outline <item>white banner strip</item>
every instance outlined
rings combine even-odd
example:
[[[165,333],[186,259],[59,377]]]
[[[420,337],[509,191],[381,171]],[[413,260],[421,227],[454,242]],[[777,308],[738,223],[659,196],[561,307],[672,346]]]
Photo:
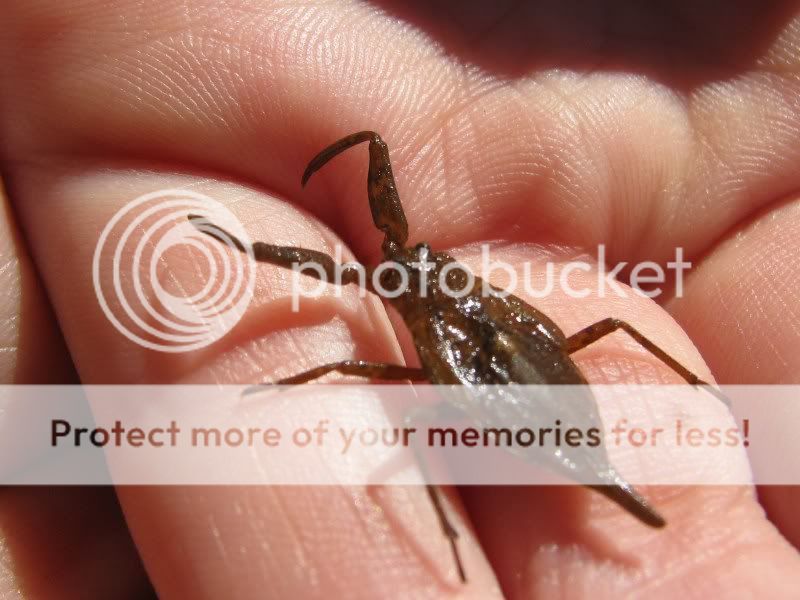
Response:
[[[705,389],[688,386],[489,386],[480,389],[424,385],[311,385],[286,388],[264,387],[255,392],[239,386],[0,386],[0,484],[153,484],[157,485],[260,484],[303,485],[422,484],[422,464],[431,483],[464,485],[475,484],[602,484],[623,479],[633,485],[800,484],[800,386],[725,386],[721,391],[731,402],[730,408]]]

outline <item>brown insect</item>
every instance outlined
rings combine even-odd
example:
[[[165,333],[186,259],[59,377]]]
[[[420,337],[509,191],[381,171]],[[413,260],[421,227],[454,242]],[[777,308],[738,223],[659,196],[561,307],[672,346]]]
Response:
[[[381,380],[425,380],[435,384],[457,384],[473,390],[494,384],[577,384],[580,391],[572,402],[563,402],[563,397],[515,397],[514,386],[498,387],[493,395],[465,394],[455,406],[474,422],[485,427],[501,427],[530,420],[531,416],[558,415],[562,420],[585,427],[601,425],[596,403],[571,355],[620,328],[690,384],[708,385],[626,322],[609,317],[567,337],[548,316],[511,294],[482,294],[483,282],[479,277],[468,278],[464,269],[448,267],[444,280],[450,290],[463,291],[470,282],[474,286],[457,297],[442,290],[438,279],[445,266],[457,262],[448,253],[432,251],[425,242],[407,248],[408,228],[392,172],[387,145],[376,132],[364,131],[347,136],[326,148],[311,160],[301,179],[304,186],[312,174],[339,153],[360,142],[369,142],[368,196],[374,224],[385,234],[382,247],[384,257],[400,268],[381,272],[379,280],[384,290],[397,291],[403,283],[406,289],[389,300],[402,316],[413,337],[422,368],[351,360],[323,365],[276,382],[278,384],[302,384],[332,372]],[[543,458],[558,473],[586,482],[646,524],[660,529],[666,522],[614,469],[603,449],[589,453],[555,452]],[[336,270],[340,269],[342,285],[360,282],[357,268],[340,266],[328,255],[312,250],[255,242],[252,247],[255,260],[287,268],[310,261],[320,264],[328,282],[335,280]],[[467,581],[456,543],[458,534],[446,515],[436,486],[426,486],[445,536],[449,540],[461,581]],[[204,227],[204,232],[245,252],[245,244],[223,230],[210,231]],[[401,281],[399,269],[407,271],[407,282]],[[726,402],[716,389],[706,388]],[[303,271],[319,278],[319,273]]]

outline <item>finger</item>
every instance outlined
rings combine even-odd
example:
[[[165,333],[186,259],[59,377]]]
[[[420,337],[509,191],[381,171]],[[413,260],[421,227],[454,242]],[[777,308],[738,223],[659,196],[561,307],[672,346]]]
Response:
[[[0,595],[4,598],[30,598],[34,600],[49,598],[80,599],[89,597],[130,599],[153,598],[153,591],[131,539],[113,489],[109,487],[64,487],[54,488],[38,487],[11,487],[0,489],[0,525],[2,548],[0,552]]]
[[[67,383],[73,381],[75,376],[67,351],[27,250],[16,226],[15,219],[4,189],[0,183],[0,286],[5,292],[0,299],[0,382],[6,383],[27,384]]]
[[[14,188],[31,244],[84,382],[140,382],[254,383],[291,375],[310,367],[346,358],[400,362],[395,338],[379,300],[360,300],[357,290],[343,289],[341,299],[332,291],[292,312],[289,300],[290,278],[285,270],[265,265],[258,269],[254,299],[242,320],[224,339],[199,351],[168,355],[143,348],[120,333],[100,311],[91,278],[92,255],[100,230],[119,207],[143,192],[187,186],[203,192],[233,208],[245,223],[252,238],[330,251],[335,236],[274,197],[234,184],[136,171],[50,171],[19,172]],[[258,597],[266,587],[277,597],[319,597],[332,593],[345,596],[386,597],[401,589],[411,597],[452,594],[456,573],[424,488],[388,489],[383,507],[362,487],[219,487],[185,488],[169,486],[153,488],[120,488],[119,494],[129,525],[160,597],[215,596]],[[190,295],[203,275],[198,258],[179,250],[159,263],[172,289]],[[492,597],[496,592],[491,571],[465,526],[460,545],[472,579],[467,596]]]
[[[600,495],[578,486],[567,487],[526,487],[462,489],[465,505],[508,598],[532,598],[556,595],[569,588],[571,594],[603,598],[634,597],[646,594],[656,597],[672,597],[676,588],[702,586],[710,579],[721,596],[767,592],[779,598],[798,586],[798,556],[765,518],[752,489],[745,486],[651,486],[641,489],[648,500],[666,519],[665,529],[648,528]],[[677,324],[654,302],[628,291],[628,299],[606,293],[604,299],[597,294],[595,274],[572,274],[569,284],[576,290],[595,290],[586,298],[576,299],[557,286],[553,295],[529,301],[556,321],[567,335],[609,316],[626,320],[700,377],[711,377],[699,354]],[[573,355],[579,367],[592,383],[680,384],[683,380],[621,331],[616,333]],[[520,280],[523,260],[531,260],[532,248],[498,247],[492,258],[517,266]],[[691,470],[699,469],[702,465],[676,464],[674,460],[653,468]],[[559,262],[568,259],[550,254],[545,258]],[[735,556],[748,556],[746,561],[733,564]],[[534,281],[534,289],[542,289],[544,282]],[[470,264],[469,248],[462,257]],[[472,262],[477,266],[480,260],[473,253]],[[664,411],[652,406],[655,415]],[[685,548],[690,539],[691,552]]]
[[[523,177],[523,185],[517,186],[509,186],[494,194],[494,198],[503,201],[496,204],[499,208],[495,211],[490,211],[491,206],[477,204],[472,207],[477,210],[467,211],[462,214],[485,214],[488,210],[495,218],[494,223],[498,225],[495,229],[489,228],[479,228],[480,235],[484,235],[488,232],[499,230],[505,230],[505,224],[522,222],[527,223],[539,223],[552,230],[570,232],[571,235],[586,239],[593,239],[595,231],[608,231],[597,227],[597,223],[587,223],[578,216],[588,212],[595,215],[606,214],[604,210],[592,210],[584,204],[577,204],[569,199],[591,197],[607,198],[614,197],[623,197],[614,186],[598,187],[597,182],[603,178],[577,178],[582,185],[575,186],[569,183],[575,179],[574,173],[581,172],[580,166],[592,162],[593,155],[586,156],[581,152],[566,153],[562,152],[564,142],[574,138],[574,131],[564,127],[560,118],[547,121],[549,117],[545,114],[540,120],[538,113],[536,119],[530,119],[529,109],[521,108],[516,121],[499,119],[494,120],[499,123],[508,122],[522,122],[522,126],[518,127],[515,132],[510,132],[501,128],[497,129],[488,128],[480,135],[480,139],[474,144],[464,144],[462,139],[458,139],[457,148],[477,148],[475,154],[457,155],[454,164],[463,165],[473,164],[478,160],[485,164],[484,150],[488,147],[486,142],[490,140],[500,140],[509,139],[513,140],[528,139],[562,140],[548,148],[536,145],[532,146],[526,145],[517,152],[512,145],[511,152],[506,153],[502,152],[510,147],[506,145],[500,145],[497,151],[493,152],[492,156],[497,158],[497,166],[488,167],[482,171],[488,174],[488,178],[484,181],[485,185],[482,189],[492,191],[495,187],[497,181],[507,181],[509,177],[514,178],[520,172],[533,175]],[[97,131],[104,130],[115,130],[115,128],[107,127],[101,127],[96,130],[91,127],[87,130],[82,128],[88,123],[96,125],[99,114],[101,119],[105,118],[105,111],[88,111],[78,106],[79,102],[74,98],[85,99],[86,86],[73,86],[74,82],[83,79],[75,75],[83,74],[81,69],[72,70],[68,68],[56,69],[54,73],[48,69],[22,68],[23,73],[49,73],[52,79],[45,78],[48,83],[52,81],[57,82],[54,86],[56,93],[50,94],[42,94],[42,97],[57,98],[70,97],[70,94],[59,94],[65,88],[72,91],[73,104],[66,108],[75,110],[57,110],[50,113],[42,110],[38,116],[40,118],[49,114],[59,115],[64,114],[79,115],[83,118],[75,120],[80,131],[90,131],[89,141],[97,142],[94,147],[104,147],[102,142],[105,140],[109,148],[115,148],[116,140],[125,140],[126,148],[131,148],[140,152],[148,151],[158,155],[157,146],[154,148],[151,144],[153,139],[145,139],[148,135],[141,132],[157,133],[162,134],[158,127],[129,127],[128,135],[115,135],[110,144],[105,134],[98,134]],[[781,105],[780,94],[774,96],[758,93],[757,86],[751,85],[754,81],[750,80],[740,89],[748,93],[728,97],[724,92],[718,94],[712,89],[710,96],[717,98],[717,102],[704,105],[714,115],[714,108],[733,107],[734,110],[744,107],[740,114],[749,115],[752,106],[765,107],[763,111],[757,111],[758,116],[764,118],[760,120],[761,125],[780,122],[784,121],[775,118],[777,114],[782,118],[786,116],[785,106]],[[758,178],[756,182],[766,184],[759,186],[759,195],[753,195],[749,185],[737,185],[741,183],[738,178],[720,180],[722,184],[716,187],[729,190],[730,194],[725,196],[726,203],[703,202],[703,206],[721,206],[730,207],[734,205],[735,209],[725,214],[726,219],[736,219],[741,217],[745,202],[752,198],[757,198],[759,202],[763,202],[773,197],[777,191],[784,189],[788,182],[791,186],[791,181],[782,176],[775,178]],[[729,148],[735,149],[739,154],[734,153],[734,158],[746,158],[770,156],[775,139],[784,139],[782,136],[791,131],[791,127],[784,128],[780,126],[774,125],[766,127],[760,126],[755,128],[759,136],[756,145],[757,151],[751,154],[749,145],[745,149],[735,143],[729,144],[716,144],[709,153],[712,157],[712,165],[717,159],[716,146],[720,146],[725,152]],[[176,140],[188,139],[190,142],[203,141],[213,142],[204,145],[212,151],[224,154],[220,159],[221,164],[229,166],[234,172],[243,173],[249,177],[254,168],[242,168],[238,159],[239,154],[230,151],[231,147],[226,147],[222,135],[218,136],[220,139],[213,137],[208,140],[196,139],[183,135],[195,130],[190,127],[185,129],[169,130],[176,135],[161,136],[168,140],[167,147],[180,150],[184,142]],[[428,186],[439,191],[437,200],[431,204],[434,210],[443,205],[445,209],[436,213],[437,217],[427,221],[437,223],[436,218],[443,222],[447,219],[452,220],[452,214],[461,214],[461,212],[451,210],[452,206],[448,207],[441,202],[441,198],[455,198],[463,204],[463,198],[458,198],[459,194],[453,194],[448,186],[435,184],[436,179],[429,176],[433,170],[439,170],[438,166],[441,162],[441,156],[434,156],[427,171],[422,168],[417,184],[421,190]],[[672,189],[670,185],[664,186],[661,175],[665,172],[671,172],[670,164],[665,167],[659,162],[654,169],[652,163],[645,162],[653,157],[657,158],[664,155],[664,149],[645,145],[634,145],[633,147],[622,144],[616,146],[626,149],[627,153],[637,158],[644,157],[645,164],[634,163],[634,165],[643,167],[630,172],[656,173],[655,177],[646,180],[658,190],[667,189]],[[474,115],[479,113],[485,115],[498,106],[505,107],[509,105],[508,98],[500,97],[494,94],[486,94],[495,104],[487,102],[483,103],[479,101],[471,102],[475,99],[472,95],[467,95],[465,105],[469,110],[456,112],[457,119],[448,120],[445,131],[455,131],[459,128],[474,121]],[[718,129],[724,134],[722,139],[735,142],[739,140],[748,140],[748,145],[753,138],[749,133],[752,119],[748,117],[735,120],[736,127]],[[697,169],[698,176],[696,179],[695,194],[688,193],[684,199],[679,193],[676,197],[690,201],[706,197],[702,196],[708,188],[708,175],[702,167]],[[534,184],[543,182],[547,183],[556,182],[552,185],[545,185],[544,188],[547,193],[541,195],[544,200],[552,199],[558,201],[552,202],[543,202],[544,209],[540,212],[538,204],[534,209],[527,209],[532,191],[537,189]],[[536,156],[553,157],[559,159],[566,156],[566,160],[554,160],[555,168],[534,168],[541,165],[534,165],[514,161],[521,156]],[[106,53],[90,51],[79,47],[71,48],[69,52],[53,53],[64,58],[68,61],[75,56],[106,56]],[[713,231],[695,227],[693,223],[690,228],[687,223],[688,230],[693,232],[695,245],[713,236]],[[355,86],[350,82],[345,82],[344,86],[340,85],[342,81],[335,81],[336,85],[330,88],[336,90],[338,97],[359,98],[358,92],[354,91],[352,95],[338,93],[343,89],[354,90],[363,86]],[[203,163],[208,155],[205,151],[201,154],[196,149],[189,152],[175,152],[175,155],[185,159]],[[56,119],[57,122],[47,122],[48,127],[40,127],[41,131],[47,132],[48,135],[64,126],[68,129],[72,126],[69,122],[65,124],[62,122],[71,120]],[[479,229],[474,227],[470,219],[465,219],[461,224],[460,230],[454,235],[444,239],[457,240],[458,236],[471,229]],[[649,137],[651,135],[652,111],[643,111],[641,119],[631,121],[646,124]],[[192,93],[177,93],[175,94],[162,94],[161,99],[169,104],[174,98],[193,97]],[[779,160],[780,166],[777,170],[780,175],[786,166],[791,164],[793,160],[790,152],[781,155],[781,159],[786,158],[786,162]],[[86,140],[85,134],[75,135],[73,130],[73,135],[68,134],[63,136],[68,142],[67,147],[71,147],[75,140]],[[651,194],[647,191],[653,189],[644,185],[636,194],[637,199],[641,197],[659,196],[661,192]],[[647,239],[649,244],[650,238],[645,235],[636,235],[636,228],[627,231],[627,239],[631,240],[642,239]],[[100,96],[106,99],[113,96],[115,86],[107,86],[98,89],[104,91],[108,91],[108,94],[104,93],[94,94],[96,96]],[[335,171],[331,176],[335,184],[345,187],[351,184],[348,179],[343,181]],[[188,115],[187,123],[192,123],[195,115],[202,115],[204,111],[182,111],[181,115]],[[248,106],[247,102],[237,102],[244,98],[240,94],[233,94],[237,99],[229,108],[234,111],[237,106]],[[684,186],[682,177],[678,176],[672,181],[677,184],[677,190],[692,189],[692,185]],[[334,202],[340,202],[339,206],[344,206],[343,201],[335,198],[345,198],[351,196],[342,192],[334,190]],[[16,54],[19,47],[29,47],[24,44],[20,45],[8,44],[7,54]],[[415,200],[423,196],[419,194],[412,194],[413,202],[420,202],[418,209],[421,215],[428,213],[422,210],[423,205],[421,200]],[[592,96],[587,101],[588,105],[595,106],[598,100],[602,100],[607,97],[600,93],[599,98]],[[720,164],[741,164],[741,161],[730,161],[728,155],[724,154]],[[108,111],[111,116],[122,114],[127,116],[130,112],[126,106],[124,110]],[[340,211],[344,218],[349,219],[351,214],[360,215],[361,211]],[[601,134],[596,137],[603,140],[608,132],[606,127],[597,129]],[[700,219],[704,222],[709,222],[722,227],[726,226],[727,221],[720,223],[714,220]],[[522,227],[523,232],[533,231],[535,235],[539,235],[541,230]],[[639,140],[643,137],[638,135],[620,136],[626,139]],[[342,110],[347,111],[346,107],[337,105],[330,108],[340,109],[339,113],[334,110],[332,114],[340,114]],[[255,159],[254,163],[258,163],[260,169],[264,164],[275,165],[275,162],[263,162]],[[674,122],[670,121],[665,124],[664,132],[671,131],[671,126]],[[567,190],[565,195],[554,194],[552,190]],[[647,94],[650,90],[648,86],[642,86],[646,97],[650,98]],[[622,107],[621,114],[628,118],[629,112]],[[771,160],[766,161],[770,166],[770,173],[774,174],[771,168],[775,162]],[[46,67],[49,61],[45,58],[39,66]],[[382,96],[391,99],[396,99],[390,92]],[[617,124],[619,119],[610,118],[607,122]],[[679,151],[677,156],[685,156],[692,153]],[[673,224],[686,222],[681,220],[667,220]],[[475,86],[478,95],[484,91],[480,86]],[[724,174],[724,169],[714,170],[714,174]],[[350,228],[350,231],[361,232],[361,227]],[[447,98],[446,92],[451,92],[452,88],[445,87],[444,97]],[[113,119],[109,119],[103,124],[108,125],[114,124]],[[631,186],[623,186],[622,191],[629,192]],[[22,55],[36,55],[36,52],[23,52]],[[632,104],[641,104],[634,95]],[[363,112],[359,112],[357,120],[363,120]],[[433,131],[437,131],[441,124],[437,121]],[[646,209],[640,213],[646,216],[651,214]],[[247,128],[245,132],[257,131],[257,128]],[[479,199],[487,196],[487,194],[475,194]],[[421,127],[423,132],[431,132],[430,128]],[[399,120],[414,123],[413,118]],[[307,87],[297,86],[306,94]],[[578,122],[581,121],[582,112],[578,111]],[[282,145],[287,151],[291,149],[291,145]],[[790,123],[792,120],[792,111],[788,110]],[[562,177],[550,178],[554,172]],[[354,105],[362,106],[364,102],[353,102]],[[299,53],[304,56],[312,55],[311,52]],[[663,235],[652,238],[663,240]],[[672,97],[668,94],[668,102],[672,102]],[[416,149],[412,149],[409,154],[414,155]],[[571,226],[576,223],[580,223],[581,227]],[[701,92],[698,96],[702,102],[703,96]],[[461,178],[455,178],[469,181],[469,177]],[[478,113],[471,113],[473,106]],[[546,124],[541,129],[537,129],[542,123]],[[285,119],[283,123],[288,123],[292,119]],[[434,144],[433,147],[439,147],[444,144]],[[785,42],[786,37],[777,36]],[[671,138],[674,136],[665,134],[664,137]],[[288,52],[287,55],[297,55],[293,52]],[[198,147],[204,144],[189,144]],[[663,100],[663,96],[657,95],[658,99]],[[599,188],[602,193],[594,194]],[[748,203],[746,208],[750,209],[752,205]],[[540,136],[536,135],[542,131],[545,133]],[[418,221],[423,221],[423,217],[418,217]],[[412,231],[415,224],[412,218]],[[481,189],[479,186],[474,186],[476,190]],[[704,216],[700,213],[694,213],[698,216]],[[378,45],[380,51],[384,46]],[[608,81],[602,77],[601,82]],[[153,111],[148,114],[156,116]],[[516,217],[517,212],[523,216]],[[540,103],[541,97],[535,100]],[[445,102],[440,102],[439,105],[445,105]],[[399,35],[407,35],[401,31]],[[223,124],[229,122],[222,119]],[[730,122],[729,118],[722,122]],[[776,185],[776,181],[780,181],[780,185]],[[87,81],[93,81],[90,76]],[[30,96],[24,96],[24,101]],[[46,137],[40,133],[40,138]],[[427,139],[424,134],[421,139]],[[520,210],[520,205],[526,208]],[[661,218],[655,220],[661,223]],[[730,138],[726,137],[730,131]],[[744,171],[750,173],[749,168]],[[643,124],[642,131],[646,130]],[[739,172],[738,168],[732,171]],[[470,188],[465,191],[474,191]],[[628,206],[623,202],[619,204]],[[267,135],[262,139],[268,139]],[[280,166],[280,160],[276,163]],[[605,103],[599,102],[600,106]],[[502,114],[508,115],[507,111]],[[61,79],[63,73],[65,78]],[[408,39],[402,36],[403,40]],[[100,75],[98,72],[93,75]],[[706,114],[700,111],[701,115]],[[35,139],[36,135],[30,138]],[[30,31],[36,29],[32,27]],[[400,55],[405,54],[400,51]],[[784,87],[779,89],[789,89]],[[293,136],[289,136],[290,141]],[[57,140],[57,136],[52,139]],[[528,169],[526,165],[532,167]],[[346,219],[345,223],[350,223]],[[134,85],[133,88],[139,89]],[[553,124],[552,128],[549,123]],[[233,159],[230,157],[238,157]],[[238,164],[231,164],[233,162]]]
[[[671,302],[668,307],[695,340],[712,368],[722,382],[744,384],[796,384],[800,382],[800,313],[796,309],[800,292],[796,284],[799,272],[797,236],[800,231],[800,201],[793,195],[766,213],[760,215],[729,235],[694,271],[688,281],[684,297]],[[766,487],[759,488],[759,494],[772,520],[794,545],[800,547],[800,517],[795,509],[800,498],[800,486]],[[782,421],[786,440],[796,435],[790,418]]]
[[[412,26],[363,2],[343,11],[337,3],[225,3],[182,5],[170,1],[143,12],[135,1],[89,2],[68,10],[53,2],[12,2],[6,15],[9,23],[0,47],[3,72],[15,85],[3,87],[4,115],[26,115],[26,119],[7,118],[5,142],[19,160],[36,160],[45,154],[135,156],[196,165],[229,173],[291,196],[300,189],[297,176],[311,156],[334,139],[369,126],[388,141],[413,234],[446,247],[500,235],[517,240],[591,244],[607,240],[613,258],[666,260],[677,242],[692,256],[707,250],[726,229],[798,185],[798,106],[785,100],[796,95],[793,10],[760,13],[774,31],[769,40],[735,37],[756,57],[736,65],[731,85],[720,85],[714,51],[692,86],[662,84],[666,64],[651,64],[641,77],[641,54],[614,56],[615,72],[585,73],[586,64],[597,64],[596,48],[579,47],[570,68],[543,73],[531,67],[509,81],[507,74],[464,68],[464,56],[441,53],[435,24],[426,18]],[[351,242],[358,256],[374,256],[379,235],[371,234],[363,201],[364,154],[354,151],[319,174],[306,195],[296,198]],[[636,26],[663,22],[663,13],[644,11],[620,32],[620,40],[652,40]],[[541,16],[525,12],[509,26],[527,41],[542,24]],[[580,28],[597,37],[609,36],[606,16],[581,14]],[[568,10],[561,25],[567,28],[575,17]],[[129,15],[120,31],[118,15]],[[351,24],[359,23],[357,42]],[[703,25],[719,27],[715,19]]]
[[[104,597],[135,598],[147,597],[149,582],[128,533],[113,488],[94,488],[7,487],[0,490],[0,597],[46,598],[58,596],[64,598]],[[5,292],[0,299],[0,384],[68,384],[76,381],[70,359],[4,192],[0,186],[0,288]],[[0,435],[9,436],[23,431],[34,407],[15,402],[13,394],[6,394],[1,410]],[[5,469],[8,461],[23,457],[3,457]]]

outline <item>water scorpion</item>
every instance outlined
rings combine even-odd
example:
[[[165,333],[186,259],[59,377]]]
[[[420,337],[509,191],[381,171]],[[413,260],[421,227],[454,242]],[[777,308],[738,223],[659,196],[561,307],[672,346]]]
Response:
[[[481,294],[485,284],[477,275],[469,279],[463,269],[448,267],[445,279],[448,289],[462,291],[469,282],[474,287],[456,296],[445,293],[437,283],[442,270],[456,261],[449,254],[432,250],[426,242],[407,247],[408,227],[392,171],[387,144],[374,131],[363,131],[346,136],[321,151],[311,160],[301,178],[303,187],[314,173],[341,152],[361,142],[369,142],[367,192],[374,225],[385,235],[382,244],[383,257],[401,268],[381,271],[379,278],[382,290],[398,291],[402,283],[406,288],[400,293],[392,293],[388,300],[399,312],[411,333],[421,368],[384,363],[350,360],[323,365],[272,383],[277,384],[303,384],[332,372],[371,379],[424,381],[475,388],[508,386],[509,393],[465,395],[456,408],[473,422],[487,428],[529,422],[533,415],[558,415],[563,422],[580,422],[585,426],[601,424],[597,406],[585,378],[571,357],[574,353],[619,329],[624,331],[690,384],[703,387],[726,403],[725,397],[622,319],[606,318],[567,337],[550,317],[512,294]],[[553,452],[544,462],[557,472],[581,482],[604,495],[649,526],[661,529],[666,521],[612,466],[604,450],[587,453]],[[342,285],[360,283],[359,271],[353,266],[339,266],[329,255],[308,249],[255,242],[251,248],[255,260],[291,269],[295,265],[314,261],[322,272],[304,271],[307,275],[334,281],[338,269]],[[449,541],[461,581],[467,582],[457,544],[458,533],[449,520],[437,488],[429,483],[426,487],[445,536]],[[567,402],[556,396],[536,397],[514,395],[510,385],[567,384],[584,391]],[[203,227],[202,232],[246,252],[244,244],[225,230]],[[377,293],[370,284],[373,269],[367,269],[366,289]],[[400,269],[407,271],[408,278],[400,278]],[[201,216],[190,216],[199,226]],[[426,269],[425,278],[420,277],[420,269]],[[419,289],[424,280],[427,289]]]

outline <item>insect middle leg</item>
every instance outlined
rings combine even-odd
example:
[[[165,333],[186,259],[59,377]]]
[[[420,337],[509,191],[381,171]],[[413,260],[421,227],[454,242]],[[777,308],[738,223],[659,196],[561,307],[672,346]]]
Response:
[[[286,378],[249,387],[245,389],[242,395],[247,396],[277,385],[286,385],[303,384],[333,372],[337,372],[344,375],[358,376],[372,379],[389,380],[404,380],[419,381],[427,379],[422,369],[384,363],[376,363],[353,360],[347,360],[319,366]]]
[[[625,321],[614,318],[606,318],[579,331],[568,338],[566,342],[567,346],[567,352],[571,354],[582,349],[619,329],[623,330],[653,355],[670,368],[690,384],[696,386],[702,386],[728,406],[730,401],[720,392],[683,366],[679,362]]]
[[[351,360],[345,360],[320,366],[286,378],[276,381],[275,385],[289,385],[306,383],[335,371],[344,375],[358,376],[372,379],[391,380],[404,380],[421,381],[428,378],[422,369],[390,364]]]
[[[348,375],[360,376],[373,379],[422,381],[428,378],[423,369],[383,363],[350,360],[323,365],[277,381],[273,385],[303,384],[333,372]],[[432,483],[425,459],[416,441],[411,446],[425,482],[426,489],[443,532],[450,545],[460,580],[466,583],[466,575],[457,546],[458,532],[449,520],[438,488]],[[450,413],[446,404],[418,408],[406,417],[405,422],[408,425],[422,421],[434,421]],[[245,394],[259,390],[261,385],[246,389]]]

